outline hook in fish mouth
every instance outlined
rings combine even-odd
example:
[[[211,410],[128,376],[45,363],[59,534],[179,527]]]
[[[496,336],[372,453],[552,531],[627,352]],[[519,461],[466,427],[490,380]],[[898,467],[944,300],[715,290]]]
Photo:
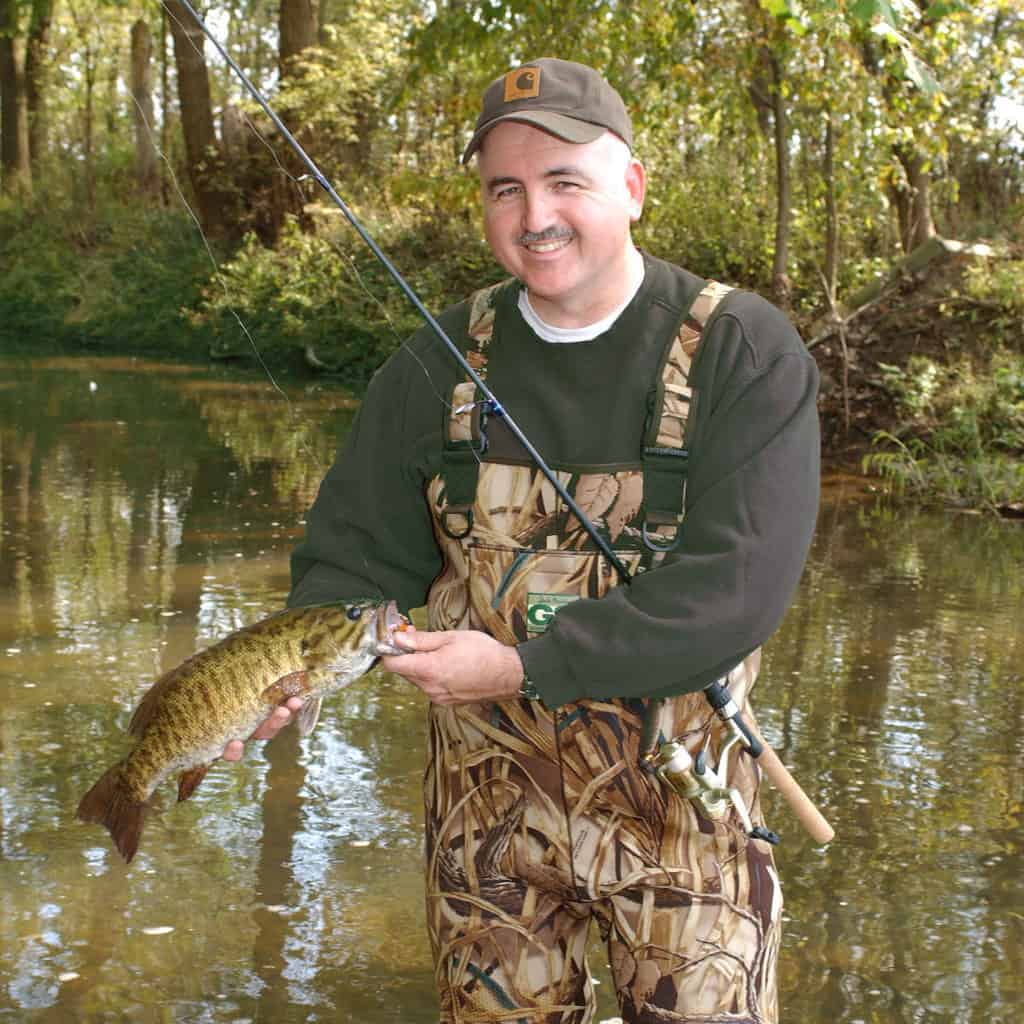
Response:
[[[409,620],[399,612],[395,601],[391,600],[380,605],[367,625],[367,632],[371,633],[374,653],[378,655],[394,655],[407,652],[394,642],[394,633],[403,629],[410,624]]]

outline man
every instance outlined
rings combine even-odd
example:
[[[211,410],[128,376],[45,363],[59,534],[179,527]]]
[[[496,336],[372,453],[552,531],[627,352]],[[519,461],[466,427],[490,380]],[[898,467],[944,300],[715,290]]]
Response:
[[[431,740],[425,787],[428,916],[443,1020],[586,1021],[593,1009],[584,953],[590,920],[599,923],[625,1021],[774,1021],[781,896],[769,845],[748,835],[734,811],[685,799],[640,763],[654,741],[673,738],[715,760],[722,741],[700,690],[723,677],[741,705],[756,675],[759,645],[777,628],[799,578],[812,535],[818,497],[817,372],[797,334],[779,312],[758,297],[716,286],[634,248],[630,227],[642,215],[645,169],[632,153],[632,126],[621,99],[594,69],[546,57],[510,71],[491,85],[463,161],[477,160],[488,244],[514,280],[450,308],[439,319],[634,576],[625,587],[498,416],[491,415],[433,335],[424,328],[375,375],[358,418],[309,515],[307,537],[293,555],[293,606],[371,594],[391,596],[406,608],[427,604],[430,629],[403,636],[410,653],[382,661],[429,696]],[[732,753],[729,776],[758,824],[758,771],[748,755]],[[256,735],[266,739],[290,716],[283,707]]]

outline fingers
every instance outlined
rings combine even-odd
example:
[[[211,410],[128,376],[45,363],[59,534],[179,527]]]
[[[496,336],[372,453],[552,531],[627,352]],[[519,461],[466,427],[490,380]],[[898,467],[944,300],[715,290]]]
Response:
[[[292,719],[292,710],[286,705],[277,706],[271,713],[257,728],[252,734],[251,739],[266,740],[271,738]]]
[[[413,626],[404,631],[394,633],[395,644],[403,649],[404,654],[383,656],[381,660],[381,667],[386,671],[395,673],[418,686],[433,700],[448,692],[441,682],[442,664],[432,654],[456,641],[458,634],[450,631],[434,631],[416,632]]]
[[[514,647],[505,645],[488,635],[474,630],[421,632],[397,640],[407,651],[414,647],[414,651],[400,655],[385,656],[381,663],[385,670],[396,673],[417,687],[435,704],[470,703],[495,699],[506,700],[516,696],[523,676],[522,664]]]
[[[302,708],[304,702],[301,698],[291,697],[283,704],[276,707],[251,735],[250,739],[263,740],[270,739],[289,723],[294,715]],[[239,761],[244,755],[244,741],[240,739],[233,739],[227,743],[221,756],[224,761]]]
[[[431,631],[417,632],[413,626],[405,630],[394,634],[395,644],[407,651],[424,652],[436,651],[452,643],[457,634],[452,631]]]
[[[232,740],[226,746],[221,756],[223,760],[233,762],[241,759],[244,752],[244,743],[240,740]]]

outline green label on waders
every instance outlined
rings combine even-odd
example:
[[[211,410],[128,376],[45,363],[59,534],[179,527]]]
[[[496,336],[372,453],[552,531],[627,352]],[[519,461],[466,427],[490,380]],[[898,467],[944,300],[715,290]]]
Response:
[[[526,620],[528,633],[537,634],[545,632],[551,620],[559,608],[576,600],[578,596],[569,594],[529,592],[527,596],[527,611]]]

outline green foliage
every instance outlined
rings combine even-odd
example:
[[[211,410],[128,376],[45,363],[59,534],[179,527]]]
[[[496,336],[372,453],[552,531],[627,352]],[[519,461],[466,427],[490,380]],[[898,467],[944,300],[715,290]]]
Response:
[[[183,214],[110,203],[91,216],[79,210],[40,203],[32,208],[0,206],[0,340],[14,347],[58,345],[172,354],[194,351],[204,340],[190,332],[180,310],[195,299],[212,263],[192,221]]]
[[[1024,260],[995,260],[991,261],[980,261],[967,269],[965,280],[967,294],[983,303],[993,303],[1004,309],[1008,323],[1016,323],[1018,340],[1024,333]]]
[[[939,501],[960,507],[969,507],[994,512],[1009,506],[1019,507],[1024,500],[1024,463],[1020,458],[993,453],[969,460],[917,438],[906,442],[886,432],[880,432],[875,440],[878,445],[888,445],[887,449],[870,453],[863,458],[864,472],[876,474],[888,480],[897,494],[911,496],[923,502]]]
[[[215,330],[213,353],[220,357],[253,357],[296,364],[302,360],[329,370],[354,389],[363,387],[379,364],[422,324],[420,318],[380,264],[345,222],[336,226],[332,210],[320,210],[318,232],[304,231],[294,218],[288,221],[275,247],[269,249],[249,234],[236,254],[223,265],[204,290],[203,300],[192,322]],[[381,225],[368,225],[393,263],[399,266],[428,309],[436,313],[473,290],[502,277],[482,242],[468,243],[456,226],[423,218],[398,230]]]
[[[879,363],[885,387],[896,400],[901,412],[913,418],[921,417],[932,408],[932,402],[943,381],[944,372],[931,358],[915,355],[910,357],[906,367],[902,367],[885,363]]]
[[[967,362],[944,367],[925,357],[912,357],[905,369],[884,365],[885,381],[903,413],[909,418],[899,433],[916,435],[906,440],[888,431],[879,432],[872,443],[879,449],[864,458],[864,469],[889,479],[900,492],[990,509],[1024,500],[1024,355],[999,352],[981,374]]]

